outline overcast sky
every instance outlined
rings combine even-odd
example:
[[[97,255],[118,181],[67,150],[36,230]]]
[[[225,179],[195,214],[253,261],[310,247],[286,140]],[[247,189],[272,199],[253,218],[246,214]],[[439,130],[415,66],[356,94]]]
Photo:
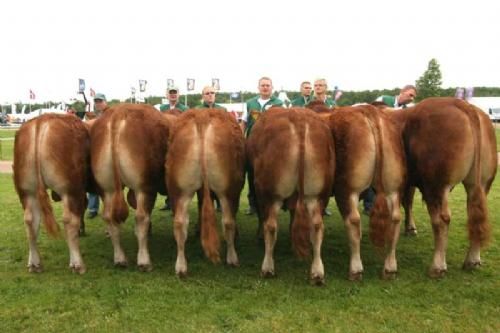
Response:
[[[376,1],[295,1],[235,1],[147,0],[97,1],[17,0],[0,2],[1,57],[0,62],[0,102],[28,102],[30,88],[36,93],[36,102],[65,100],[76,96],[79,78],[85,79],[87,88],[107,94],[108,98],[127,99],[132,86],[138,87],[138,79],[148,80],[146,95],[163,95],[168,77],[174,79],[184,95],[186,91],[186,78],[196,79],[195,93],[211,82],[211,78],[219,78],[222,91],[256,91],[258,77],[271,76],[275,89],[297,90],[301,81],[323,77],[327,79],[330,87],[336,86],[344,90],[396,88],[416,81],[425,71],[430,59],[437,58],[443,77],[443,87],[466,86],[500,86],[500,5],[498,1],[441,1],[437,0],[403,1],[380,0]]]

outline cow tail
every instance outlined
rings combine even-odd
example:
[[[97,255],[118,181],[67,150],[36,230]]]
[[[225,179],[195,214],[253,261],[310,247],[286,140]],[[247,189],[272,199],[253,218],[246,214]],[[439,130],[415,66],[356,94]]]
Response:
[[[375,143],[375,166],[374,185],[376,193],[374,204],[370,215],[369,232],[370,238],[375,247],[382,248],[385,246],[387,240],[389,243],[393,239],[388,239],[390,235],[388,232],[388,223],[390,219],[389,209],[387,203],[384,185],[383,172],[384,156],[383,147],[384,143],[380,121],[380,116],[375,112],[370,109],[370,112],[368,117]]]
[[[214,263],[220,262],[219,248],[220,244],[216,223],[216,217],[214,208],[210,193],[207,174],[207,165],[205,153],[205,127],[202,122],[205,118],[200,119],[196,116],[196,121],[197,129],[200,141],[200,158],[202,173],[202,182],[203,190],[201,216],[201,242],[205,255]]]
[[[309,215],[306,211],[304,200],[305,158],[305,142],[306,120],[302,117],[299,118],[297,113],[289,115],[295,119],[294,126],[297,131],[299,142],[298,171],[298,197],[295,211],[294,220],[292,226],[291,235],[293,247],[296,254],[300,259],[309,256],[310,248],[310,240],[309,240],[311,224]]]
[[[469,192],[467,197],[468,229],[469,240],[472,242],[478,242],[481,246],[485,246],[489,241],[491,234],[491,226],[489,222],[486,195],[485,190],[482,185],[481,179],[482,167],[482,160],[481,156],[482,148],[481,123],[478,112],[472,105],[462,102],[466,105],[465,110],[470,120],[473,134],[474,146],[475,151],[473,164],[474,174],[474,183],[472,188]]]
[[[125,201],[123,191],[123,187],[121,182],[120,169],[118,163],[118,158],[119,154],[118,149],[119,135],[119,131],[118,127],[120,123],[125,120],[119,118],[120,113],[115,113],[113,119],[111,119],[110,126],[111,133],[110,134],[111,138],[110,142],[111,146],[111,156],[113,172],[114,191],[113,193],[111,207],[111,219],[112,223],[123,223],[127,219],[128,215],[128,207]]]
[[[50,200],[45,187],[41,170],[40,142],[42,141],[42,136],[45,134],[41,131],[41,127],[42,121],[37,118],[35,128],[35,141],[34,154],[36,174],[37,180],[36,197],[38,202],[39,202],[42,215],[42,219],[45,226],[48,234],[53,237],[58,237],[60,234],[59,226],[56,222]]]

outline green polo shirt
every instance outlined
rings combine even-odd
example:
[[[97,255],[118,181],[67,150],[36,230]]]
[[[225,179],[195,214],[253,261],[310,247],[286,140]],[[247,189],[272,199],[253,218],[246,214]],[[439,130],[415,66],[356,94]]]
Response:
[[[227,111],[228,110],[224,107],[216,103],[215,103],[211,106],[209,105],[205,102],[202,103],[202,104],[195,107],[197,109],[211,109],[209,108],[217,109],[221,109],[225,111]]]
[[[376,101],[381,102],[382,102],[386,105],[392,108],[403,108],[403,109],[407,108],[407,104],[401,105],[400,106],[397,102],[397,96],[393,96],[383,95],[376,99]]]
[[[260,95],[250,99],[246,102],[247,113],[246,124],[246,137],[250,134],[252,128],[256,120],[257,120],[261,113],[265,112],[268,109],[273,106],[283,106],[283,101],[274,96],[270,96],[272,97],[264,105],[260,105],[259,101]]]
[[[182,112],[186,111],[188,108],[187,106],[181,103],[176,103],[175,105],[175,109],[177,109],[181,111]],[[160,111],[162,111],[163,112],[171,109],[170,106],[170,104],[164,104],[160,105]]]
[[[326,97],[326,100],[324,102],[328,108],[332,108],[336,106],[336,102],[331,98],[330,97]],[[314,101],[317,100],[315,96],[313,96],[310,101]]]
[[[297,98],[292,100],[291,103],[292,106],[305,107],[308,103],[309,105],[310,99],[311,101],[311,96],[301,96]]]

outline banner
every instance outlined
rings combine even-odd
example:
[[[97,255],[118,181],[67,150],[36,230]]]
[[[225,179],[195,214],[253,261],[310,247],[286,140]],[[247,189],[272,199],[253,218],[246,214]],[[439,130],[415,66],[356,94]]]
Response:
[[[195,79],[189,79],[188,77],[187,82],[187,90],[189,91],[193,91],[195,88]]]
[[[174,80],[172,79],[167,79],[167,89],[172,88],[170,87],[174,87]]]
[[[465,99],[468,100],[472,98],[473,98],[474,94],[474,87],[467,87],[465,90]]]
[[[96,93],[95,92],[91,87],[90,90],[90,96],[93,97],[94,97]]]
[[[146,90],[146,88],[147,80],[139,80],[139,86],[140,92],[145,92]]]
[[[220,89],[220,82],[218,78],[212,78],[212,87],[217,91],[221,90]]]
[[[337,90],[335,93],[334,98],[335,102],[336,101],[342,96],[343,92],[341,90]]]
[[[456,90],[455,97],[459,99],[464,99],[464,96],[465,92],[464,88],[457,88]]]
[[[84,93],[85,87],[85,80],[83,79],[79,79],[79,91],[77,92],[82,93]]]
[[[29,98],[32,100],[34,100],[36,97],[35,93],[30,89],[29,92]]]

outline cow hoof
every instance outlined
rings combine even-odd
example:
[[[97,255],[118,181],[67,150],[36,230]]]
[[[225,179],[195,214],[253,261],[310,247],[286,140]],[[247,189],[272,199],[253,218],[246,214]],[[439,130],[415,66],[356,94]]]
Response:
[[[405,230],[405,236],[412,237],[417,236],[417,229],[415,228],[410,228]]]
[[[261,271],[261,277],[264,278],[272,278],[276,277],[276,275],[274,271],[272,270],[268,271]]]
[[[187,272],[188,271],[178,271],[180,272],[176,272],[177,277],[182,280],[186,279],[188,275]]]
[[[114,262],[114,266],[118,268],[127,268],[128,266],[128,265],[127,261],[117,261],[119,262]]]
[[[472,262],[464,262],[463,266],[461,267],[465,270],[473,270],[477,269],[481,266],[481,262],[479,261],[476,261]]]
[[[428,273],[429,277],[435,279],[439,279],[443,278],[446,274],[447,270],[445,269],[431,268]]]
[[[237,261],[233,262],[227,262],[227,265],[230,267],[235,267],[235,268],[240,266],[239,262]]]
[[[325,281],[324,276],[315,275],[311,275],[310,281],[311,285],[320,287],[325,285]]]
[[[43,272],[43,268],[41,264],[37,265],[31,264],[29,265],[28,266],[28,271],[31,273],[41,273]]]
[[[358,272],[350,272],[349,275],[348,279],[351,281],[362,281],[363,273],[362,271]]]
[[[397,271],[389,271],[384,269],[382,272],[382,279],[385,280],[395,280],[397,276]]]
[[[82,275],[82,274],[86,273],[86,267],[83,265],[71,265],[70,268],[72,271],[74,273]]]
[[[142,264],[138,265],[138,267],[139,271],[144,272],[151,272],[153,270],[153,266],[150,264]]]

